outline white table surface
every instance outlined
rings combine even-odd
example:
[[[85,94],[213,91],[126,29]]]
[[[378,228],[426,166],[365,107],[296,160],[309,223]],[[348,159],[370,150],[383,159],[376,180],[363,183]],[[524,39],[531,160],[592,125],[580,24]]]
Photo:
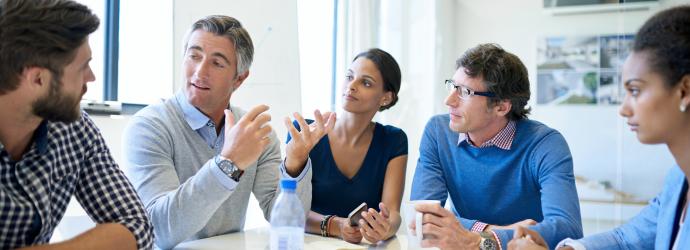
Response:
[[[217,249],[247,249],[268,250],[270,234],[269,228],[259,228],[246,231],[211,237],[209,238],[185,242],[180,244],[174,248],[178,250],[187,249],[206,249],[210,250]],[[305,233],[304,249],[325,250],[331,249],[336,250],[373,249],[408,249],[407,239],[404,229],[400,229],[396,236],[386,241],[373,245],[367,243],[353,244],[348,243],[340,239],[323,237],[313,234]]]

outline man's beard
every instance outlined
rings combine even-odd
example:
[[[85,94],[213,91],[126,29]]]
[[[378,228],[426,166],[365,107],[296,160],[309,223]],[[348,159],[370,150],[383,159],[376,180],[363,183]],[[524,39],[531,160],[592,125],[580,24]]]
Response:
[[[49,93],[35,101],[32,105],[33,112],[35,115],[47,120],[52,121],[68,123],[75,121],[81,117],[81,112],[79,108],[80,97],[71,96],[66,93],[60,93],[62,84],[54,76],[51,82]]]

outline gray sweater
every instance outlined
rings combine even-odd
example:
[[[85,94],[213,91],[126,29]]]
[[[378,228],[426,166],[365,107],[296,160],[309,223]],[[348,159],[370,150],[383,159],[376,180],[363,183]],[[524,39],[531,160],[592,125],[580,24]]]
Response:
[[[263,211],[264,216],[268,221],[273,204],[279,193],[279,181],[281,161],[280,143],[274,131],[271,135],[271,142],[262,153],[256,162],[248,167],[233,191],[226,188],[212,171],[217,167],[213,159],[216,153],[185,120],[181,107],[176,98],[171,98],[164,102],[146,107],[133,116],[123,135],[123,149],[127,174],[142,200],[154,227],[156,246],[166,249],[173,247],[181,242],[240,231],[243,228],[250,191],[254,193]],[[306,166],[307,173],[298,183],[297,193],[303,203],[305,211],[309,211],[311,200],[311,167]],[[236,107],[232,107],[236,122],[245,112]]]

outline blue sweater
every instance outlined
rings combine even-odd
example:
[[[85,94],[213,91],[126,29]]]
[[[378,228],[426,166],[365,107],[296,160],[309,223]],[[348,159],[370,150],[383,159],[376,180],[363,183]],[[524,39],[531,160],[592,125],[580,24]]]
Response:
[[[445,114],[432,117],[426,126],[420,146],[420,154],[412,185],[411,200],[429,199],[440,200],[443,204],[450,193],[453,211],[465,228],[470,229],[475,222],[479,221],[494,225],[506,225],[527,219],[532,219],[540,223],[530,228],[540,233],[552,249],[562,239],[567,237],[578,238],[582,237],[582,230],[578,199],[574,179],[572,158],[566,142],[560,133],[538,122],[525,119],[516,122],[516,131],[510,150],[504,150],[497,147],[478,148],[471,145],[465,140],[458,144],[459,134],[449,129],[449,116]],[[507,243],[512,238],[513,230],[495,230],[501,241],[503,249],[507,249]]]

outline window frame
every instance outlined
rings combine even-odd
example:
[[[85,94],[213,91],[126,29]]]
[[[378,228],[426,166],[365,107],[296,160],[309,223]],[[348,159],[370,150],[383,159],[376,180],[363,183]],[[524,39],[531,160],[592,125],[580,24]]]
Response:
[[[120,0],[106,0],[105,30],[104,73],[103,80],[104,78],[104,86],[103,101],[118,101],[118,83],[119,43],[119,14]]]

